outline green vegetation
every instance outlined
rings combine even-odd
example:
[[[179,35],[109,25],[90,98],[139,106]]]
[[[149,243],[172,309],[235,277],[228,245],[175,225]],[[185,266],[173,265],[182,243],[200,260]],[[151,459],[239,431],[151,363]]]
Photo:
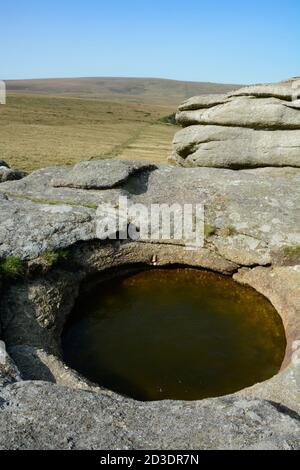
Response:
[[[300,245],[295,245],[291,246],[288,246],[284,247],[284,254],[289,258],[293,258],[300,257]]]
[[[204,234],[206,238],[207,238],[215,234],[217,230],[218,229],[214,226],[209,224],[205,224],[204,227]]]
[[[49,250],[45,251],[40,257],[40,259],[43,265],[49,269],[53,268],[54,267],[67,261],[70,257],[70,251],[66,249],[63,249],[54,251]]]
[[[218,234],[221,236],[225,237],[229,237],[237,234],[237,230],[232,226],[225,226],[220,229],[219,228]]]
[[[10,256],[5,259],[0,261],[0,273],[4,278],[11,279],[16,279],[24,277],[26,273],[25,264],[19,257],[14,256]]]
[[[216,235],[224,237],[229,237],[237,234],[238,233],[236,229],[232,226],[225,226],[221,228],[218,228],[210,224],[205,224],[204,229],[204,234],[206,238],[207,238],[216,234]]]

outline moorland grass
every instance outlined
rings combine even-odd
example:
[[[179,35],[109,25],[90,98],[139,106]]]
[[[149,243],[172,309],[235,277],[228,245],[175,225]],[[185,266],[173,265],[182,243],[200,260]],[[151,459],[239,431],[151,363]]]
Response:
[[[122,103],[85,99],[38,95],[32,94],[9,94],[6,106],[0,106],[0,157],[10,164],[12,168],[29,171],[44,167],[56,165],[72,165],[82,160],[106,158],[149,159],[154,162],[165,163],[171,152],[171,141],[178,128],[170,123],[160,121],[166,116],[170,115],[174,109],[167,106],[152,105],[141,103]]]

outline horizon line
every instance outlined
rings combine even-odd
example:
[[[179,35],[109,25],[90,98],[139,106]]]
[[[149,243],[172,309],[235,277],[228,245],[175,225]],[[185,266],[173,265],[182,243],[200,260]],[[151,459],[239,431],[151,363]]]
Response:
[[[88,79],[118,79],[149,80],[181,82],[194,84],[205,83],[209,84],[230,85],[244,85],[240,82],[223,82],[207,80],[191,80],[177,79],[161,77],[141,76],[142,77],[136,76],[114,76],[106,75],[92,76],[67,76],[43,77],[18,78],[3,79],[4,82],[19,81],[30,81],[41,80],[45,81],[54,80],[67,80],[71,79],[75,80]]]

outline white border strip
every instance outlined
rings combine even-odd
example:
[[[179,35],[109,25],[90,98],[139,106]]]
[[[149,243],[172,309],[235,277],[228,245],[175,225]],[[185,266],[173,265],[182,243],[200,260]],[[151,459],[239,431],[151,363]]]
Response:
[[[4,81],[0,80],[0,105],[5,105],[6,103],[6,85]]]

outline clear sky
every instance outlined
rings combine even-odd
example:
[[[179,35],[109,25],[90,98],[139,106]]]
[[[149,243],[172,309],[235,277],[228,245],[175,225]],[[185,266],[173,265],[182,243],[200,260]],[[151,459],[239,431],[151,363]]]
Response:
[[[0,79],[95,76],[154,77],[196,81],[208,81],[234,83],[243,83],[276,81],[300,74],[300,0],[84,0],[0,0]]]

